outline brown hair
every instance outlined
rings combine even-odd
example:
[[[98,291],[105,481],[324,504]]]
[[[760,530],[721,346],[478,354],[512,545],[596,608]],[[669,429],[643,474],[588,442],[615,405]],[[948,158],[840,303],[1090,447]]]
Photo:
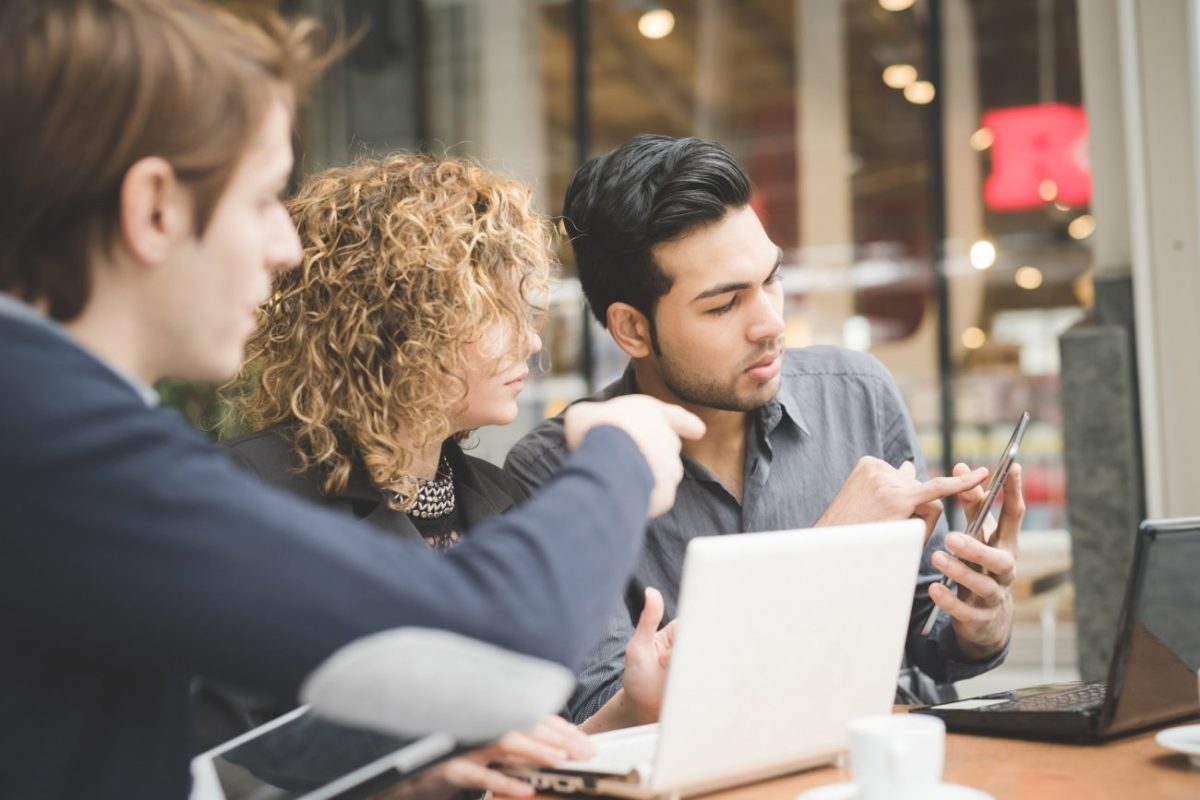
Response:
[[[254,23],[189,0],[5,0],[0,5],[0,106],[6,118],[0,129],[0,289],[46,306],[51,317],[68,322],[84,310],[90,291],[90,256],[113,241],[124,176],[138,160],[151,156],[163,157],[192,192],[195,234],[200,237],[239,160],[276,97],[291,104],[321,66],[311,43],[318,27],[311,20],[289,23],[274,15],[263,15]]]
[[[491,350],[497,364],[512,358],[537,324],[533,319],[544,311],[553,256],[552,228],[536,210],[529,186],[460,159],[402,154],[328,170],[307,180],[289,204],[304,247],[302,266],[275,276],[273,296],[264,306],[240,379],[252,382],[249,393],[230,400],[254,428],[290,424],[302,469],[321,469],[325,493],[336,494],[345,488],[353,462],[360,458],[375,486],[393,493],[387,502],[402,510],[415,500],[417,484],[409,472],[413,454],[406,447],[424,448],[449,437],[456,408],[467,396],[461,352],[496,323],[506,324],[512,338]]]

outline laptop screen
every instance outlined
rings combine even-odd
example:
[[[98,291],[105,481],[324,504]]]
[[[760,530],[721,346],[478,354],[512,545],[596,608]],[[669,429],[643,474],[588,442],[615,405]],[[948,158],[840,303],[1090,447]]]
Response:
[[[1195,624],[1200,607],[1200,519],[1145,522],[1139,532],[1117,646],[1108,681],[1110,697],[1116,698],[1108,731],[1114,733],[1200,712],[1200,691],[1197,686],[1197,671],[1200,667],[1200,625]]]

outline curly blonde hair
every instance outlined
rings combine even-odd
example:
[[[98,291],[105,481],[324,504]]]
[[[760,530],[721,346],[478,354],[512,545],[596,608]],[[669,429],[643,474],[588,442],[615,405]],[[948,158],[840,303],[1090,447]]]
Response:
[[[231,404],[254,429],[289,424],[302,470],[322,470],[322,489],[329,495],[344,490],[356,457],[393,508],[408,509],[416,499],[417,482],[409,473],[415,452],[455,434],[451,420],[467,394],[462,351],[498,323],[513,334],[507,344],[486,343],[497,362],[511,362],[546,308],[550,270],[555,265],[550,224],[535,208],[531,188],[466,160],[400,153],[325,171],[306,180],[289,206],[304,248],[302,265],[275,277],[272,297],[260,310],[260,325],[250,339],[239,382],[252,384],[249,391],[231,398]]]

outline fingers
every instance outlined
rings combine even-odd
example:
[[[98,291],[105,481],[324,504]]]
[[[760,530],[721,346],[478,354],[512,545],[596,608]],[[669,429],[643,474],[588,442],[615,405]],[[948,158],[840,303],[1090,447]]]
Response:
[[[569,759],[566,748],[540,741],[525,733],[513,731],[503,735],[490,749],[494,751],[493,760],[536,764],[550,766]]]
[[[595,747],[591,739],[575,725],[558,716],[547,716],[523,733],[539,742],[566,751],[568,757],[573,760],[583,760],[595,756]]]
[[[971,624],[979,622],[987,612],[972,606],[956,597],[953,591],[940,583],[935,583],[929,587],[929,594],[934,603],[944,612],[955,620],[962,623]]]
[[[901,476],[911,479],[915,479],[916,475],[916,468],[912,461],[905,461],[897,470]]]
[[[958,494],[958,499],[969,518],[973,517],[977,512],[979,504],[984,500],[986,493],[982,485],[978,485],[968,490]],[[960,462],[954,466],[951,474],[955,477],[964,477],[970,475],[971,469],[967,464]]]
[[[995,548],[1009,553],[1015,559],[1018,552],[1018,538],[1025,511],[1025,504],[1023,496],[1023,480],[1021,466],[1013,463],[1007,476],[1004,487],[1004,497],[997,532],[993,537],[992,543]]]
[[[664,671],[668,669],[673,649],[676,627],[676,620],[671,620],[673,621],[656,634],[656,641],[658,644],[657,652],[659,665]]]
[[[465,758],[456,758],[446,763],[443,773],[445,780],[452,785],[466,789],[475,789],[513,797],[529,797],[534,795],[533,787],[525,782],[488,768]]]
[[[699,440],[704,436],[706,429],[704,422],[696,415],[677,405],[663,403],[663,412],[674,432],[682,438],[693,440]]]
[[[1015,559],[1012,553],[1006,550],[992,547],[960,533],[951,533],[946,538],[947,549],[960,560],[978,565],[991,574],[1001,586],[1009,586],[1015,578]]]
[[[963,475],[932,478],[915,486],[913,495],[914,505],[966,492],[980,485],[987,478],[988,472],[987,468],[980,467]]]
[[[1003,600],[1003,590],[994,578],[972,569],[967,565],[942,551],[936,551],[931,558],[935,567],[952,580],[968,591],[976,601],[973,605],[996,606]]]
[[[653,587],[646,587],[644,606],[632,637],[630,643],[636,642],[643,646],[652,646],[664,613],[664,602],[661,593]]]
[[[944,504],[939,500],[935,500],[927,503],[923,503],[917,506],[914,510],[914,516],[918,517],[925,521],[926,525],[926,529],[925,540],[928,541],[944,511]]]

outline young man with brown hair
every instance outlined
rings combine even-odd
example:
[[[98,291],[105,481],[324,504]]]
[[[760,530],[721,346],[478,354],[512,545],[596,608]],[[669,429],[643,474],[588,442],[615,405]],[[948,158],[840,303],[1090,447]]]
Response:
[[[445,557],[414,544],[372,536],[353,521],[261,486],[171,412],[158,408],[151,384],[165,376],[215,381],[233,375],[273,272],[291,267],[300,256],[296,235],[279,199],[292,167],[290,131],[295,95],[314,67],[305,27],[272,20],[260,28],[187,0],[7,0],[0,10],[0,220],[0,533],[5,547],[0,569],[0,794],[23,798],[183,798],[188,791],[188,686],[195,674],[255,692],[292,698],[311,671],[346,644],[377,631],[406,626],[442,629],[573,667],[583,658],[636,557],[647,515],[669,508],[680,472],[678,433],[698,436],[703,426],[687,413],[643,397],[623,407],[601,404],[584,409],[567,424],[577,451],[552,487],[514,514],[480,526],[478,535]]]

